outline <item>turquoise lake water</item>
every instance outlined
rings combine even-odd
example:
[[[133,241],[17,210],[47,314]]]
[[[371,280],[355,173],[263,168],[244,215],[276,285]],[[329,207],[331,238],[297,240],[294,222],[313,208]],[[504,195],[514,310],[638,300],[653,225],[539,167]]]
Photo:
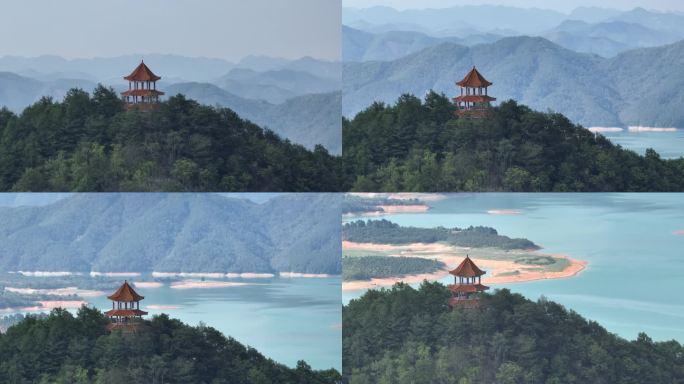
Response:
[[[648,148],[653,148],[660,154],[661,158],[678,158],[684,156],[684,129],[679,129],[673,132],[630,132],[626,130],[619,132],[603,132],[602,134],[614,143],[643,155]]]
[[[452,194],[445,200],[428,203],[434,208],[425,213],[388,215],[382,217],[405,226],[432,227],[438,226],[459,227],[474,225],[490,226],[507,236],[528,238],[543,247],[542,252],[558,253],[589,262],[588,267],[577,276],[571,278],[491,286],[495,288],[507,287],[534,300],[543,295],[599,323],[610,331],[632,340],[641,332],[645,332],[655,340],[677,340],[684,343],[684,236],[674,233],[684,229],[684,194]],[[512,209],[521,211],[520,215],[491,215],[486,212],[492,209]],[[343,292],[343,303],[361,295],[362,291]]]
[[[141,308],[149,312],[149,316],[163,312],[188,324],[196,325],[202,322],[247,345],[255,348],[266,356],[294,368],[297,361],[303,359],[315,369],[341,368],[341,279],[337,277],[323,278],[230,279],[226,281],[244,282],[250,285],[205,289],[171,289],[168,285],[158,288],[135,288],[145,298],[141,303]],[[93,305],[104,311],[111,309],[111,302],[104,297],[85,298]],[[177,309],[150,310],[145,307],[149,305],[177,306]]]

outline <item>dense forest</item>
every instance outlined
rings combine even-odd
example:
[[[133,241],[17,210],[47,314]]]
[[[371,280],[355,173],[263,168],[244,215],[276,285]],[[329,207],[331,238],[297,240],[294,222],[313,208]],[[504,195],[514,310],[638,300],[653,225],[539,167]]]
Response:
[[[338,191],[341,187],[341,159],[329,154],[324,147],[318,146],[312,151],[282,139],[274,133],[241,118],[230,109],[205,106],[179,95],[170,98],[153,111],[124,111],[122,99],[111,89],[99,85],[91,95],[80,89],[71,89],[61,103],[45,97],[27,108],[18,116],[6,109],[0,109],[0,190],[31,191],[326,191]]]
[[[657,383],[684,384],[684,347],[676,341],[654,342],[643,332],[636,340],[629,341],[610,333],[598,324],[543,298],[535,303],[505,289],[484,295],[480,308],[449,307],[446,303],[450,293],[443,284],[425,282],[418,290],[401,283],[388,290],[371,290],[359,299],[353,300],[343,309],[343,373],[345,382],[351,384],[481,384],[558,384],[565,383],[623,384]]]
[[[651,148],[642,156],[613,144],[602,135],[593,133],[571,122],[561,114],[536,112],[513,101],[507,101],[492,109],[490,116],[484,119],[459,119],[454,116],[454,106],[446,96],[431,92],[425,98],[424,102],[412,95],[401,96],[393,107],[377,102],[351,119],[343,122],[343,157],[347,185],[357,191],[583,191],[684,191],[684,159],[664,160]]]
[[[136,334],[108,333],[104,328],[109,320],[98,310],[82,307],[75,316],[62,309],[53,310],[49,316],[38,318],[29,316],[0,335],[0,383],[68,383],[81,384],[92,383],[123,384],[142,383],[222,383],[249,384],[268,383],[319,384],[340,382],[340,375],[336,370],[314,371],[303,361],[299,361],[296,368],[292,369],[266,358],[257,351],[243,345],[231,338],[227,338],[215,329],[202,325],[193,328],[165,315],[157,316],[146,322],[145,331]]]
[[[539,247],[528,239],[516,238],[501,235],[493,228],[480,226],[464,228],[448,228],[440,227],[432,228],[404,227],[390,221],[384,219],[367,221],[359,220],[343,224],[342,236],[343,240],[361,243],[400,244],[446,242],[454,245],[466,247],[494,247],[504,249],[538,249]]]
[[[445,264],[440,261],[417,257],[370,256],[363,256],[355,257],[345,256],[342,261],[343,263],[343,280],[347,281],[356,280],[369,280],[373,278],[395,277],[414,274],[431,273],[445,268]]]

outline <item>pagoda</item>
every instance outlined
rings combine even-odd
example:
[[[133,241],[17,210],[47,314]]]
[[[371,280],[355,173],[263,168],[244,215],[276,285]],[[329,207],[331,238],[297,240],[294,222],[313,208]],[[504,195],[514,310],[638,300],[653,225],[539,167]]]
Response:
[[[486,80],[474,66],[469,73],[460,81],[456,83],[460,88],[460,95],[453,99],[457,108],[456,114],[460,117],[481,118],[486,116],[491,106],[491,102],[497,99],[489,96],[487,90],[493,83]]]
[[[124,77],[129,83],[129,89],[121,93],[125,102],[126,109],[136,108],[145,110],[154,108],[158,104],[160,96],[164,95],[164,92],[161,92],[156,89],[156,82],[162,78],[155,75],[145,63],[142,61],[133,71],[130,75]]]
[[[118,288],[116,292],[109,296],[108,299],[112,300],[112,309],[104,314],[113,320],[107,327],[110,332],[114,330],[120,330],[124,332],[138,332],[142,327],[142,317],[148,313],[139,309],[139,302],[145,298],[140,295],[131,287],[127,281],[123,281],[125,282]]]
[[[486,272],[478,268],[469,256],[465,256],[467,257],[453,270],[448,273],[454,275],[454,284],[447,286],[452,293],[452,297],[448,300],[451,306],[460,305],[473,306],[479,304],[480,293],[490,288],[481,284],[481,278]]]

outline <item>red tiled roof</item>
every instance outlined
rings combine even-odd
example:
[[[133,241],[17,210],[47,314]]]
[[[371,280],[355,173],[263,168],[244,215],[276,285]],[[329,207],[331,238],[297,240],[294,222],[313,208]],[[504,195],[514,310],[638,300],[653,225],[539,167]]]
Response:
[[[484,291],[489,289],[489,287],[481,284],[453,284],[448,287],[450,291],[455,292],[468,293],[472,293]]]
[[[496,98],[485,95],[463,95],[455,98],[453,98],[457,101],[470,102],[481,103],[494,101],[497,99]]]
[[[465,277],[474,277],[483,275],[487,272],[480,270],[469,257],[470,256],[466,256],[466,258],[460,263],[458,267],[448,273],[456,276]]]
[[[106,312],[105,313],[106,316],[111,317],[118,316],[122,317],[139,316],[143,316],[148,314],[148,312],[136,309],[114,309]]]
[[[143,300],[145,297],[140,295],[128,284],[126,280],[117,290],[114,294],[108,296],[108,299],[115,301],[122,302],[135,302]]]
[[[493,84],[484,78],[474,66],[473,67],[470,72],[459,82],[456,84],[462,87],[476,87],[474,88],[483,87],[487,87]]]
[[[133,90],[128,90],[120,93],[123,96],[159,96],[164,95],[164,92],[159,91],[155,90],[141,89],[131,89]]]
[[[123,78],[130,81],[156,81],[162,78],[156,75],[149,69],[144,62],[141,62],[139,66],[135,68],[135,70],[129,75]]]

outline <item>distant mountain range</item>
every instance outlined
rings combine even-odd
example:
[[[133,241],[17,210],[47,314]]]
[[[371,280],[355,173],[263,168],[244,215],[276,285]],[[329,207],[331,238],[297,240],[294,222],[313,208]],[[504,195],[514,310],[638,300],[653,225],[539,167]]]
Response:
[[[252,100],[236,96],[218,86],[206,83],[180,83],[169,86],[165,91],[170,95],[181,93],[204,104],[211,105],[217,105],[231,108],[241,116],[265,128],[269,128],[285,138],[311,149],[317,144],[321,144],[334,154],[341,154],[342,150],[341,139],[341,122],[339,117],[341,108],[341,92],[336,92],[298,96],[279,104],[274,104],[261,100]]]
[[[684,77],[679,69],[684,63],[684,41],[665,46],[627,51],[613,58],[605,59],[598,56],[574,52],[540,37],[510,37],[492,43],[468,47],[452,43],[444,43],[392,61],[382,62],[344,63],[343,72],[343,114],[349,118],[375,101],[393,103],[401,94],[410,93],[421,97],[431,89],[453,96],[459,91],[454,83],[462,78],[475,64],[485,77],[494,83],[489,92],[500,101],[513,99],[539,110],[550,109],[564,114],[574,121],[588,126],[599,125],[643,125],[684,127],[684,110],[680,109],[684,101]]]
[[[438,36],[453,36],[455,31],[474,30],[491,32],[498,31],[508,31],[527,34],[536,33],[552,28],[569,17],[568,15],[552,10],[544,10],[536,8],[521,8],[508,6],[490,5],[465,5],[438,9],[432,8],[399,10],[389,7],[372,7],[363,9],[343,8],[343,24],[356,28],[377,32],[386,31],[391,28],[383,27],[389,25],[402,30],[411,30],[428,33]]]
[[[7,271],[21,270],[101,272],[121,271],[216,272],[297,272],[341,274],[341,244],[340,233],[341,197],[335,194],[293,194],[276,196],[262,204],[213,194],[102,194],[78,194],[45,206],[0,208],[0,269]]]
[[[341,153],[340,124],[338,117],[341,104],[339,94],[341,86],[341,63],[324,61],[306,57],[296,60],[289,60],[257,56],[249,57],[236,64],[217,59],[196,58],[168,55],[145,55],[146,61],[162,79],[157,86],[169,97],[179,93],[184,93],[200,102],[228,107],[256,123],[267,127],[284,137],[310,148],[320,143],[333,153]],[[46,96],[61,100],[69,89],[78,87],[90,92],[99,83],[111,86],[119,92],[127,88],[127,82],[122,79],[138,64],[140,56],[128,55],[121,57],[67,60],[59,57],[45,56],[32,58],[0,57],[0,105],[19,113],[27,106]]]
[[[380,33],[373,33],[349,27],[343,25],[343,60],[347,62],[356,61],[384,61],[396,59],[421,50],[425,48],[447,42],[465,45],[471,45],[494,42],[503,36],[492,34],[476,34],[463,37],[435,37],[421,32],[411,31],[391,31]]]
[[[624,51],[636,48],[660,46],[684,39],[684,14],[650,11],[640,8],[626,11],[598,8],[578,8],[568,14],[547,10],[499,6],[483,5],[454,7],[442,9],[428,9],[399,11],[388,7],[375,7],[364,9],[345,8],[343,14],[344,23],[352,28],[343,30],[343,48],[345,61],[391,60],[401,57],[398,53],[411,54],[419,49],[449,41],[467,45],[491,42],[497,38],[523,35],[544,37],[560,45],[578,52],[593,53],[605,57],[612,57]],[[358,30],[371,34],[362,39],[359,36]],[[365,55],[358,54],[368,51]]]
[[[643,47],[653,47],[672,43],[682,39],[684,35],[667,30],[656,30],[640,24],[621,21],[613,21],[593,23],[578,21],[568,20],[542,35],[548,39],[564,47],[578,52],[593,53],[605,57],[613,57],[620,53],[631,49]]]

